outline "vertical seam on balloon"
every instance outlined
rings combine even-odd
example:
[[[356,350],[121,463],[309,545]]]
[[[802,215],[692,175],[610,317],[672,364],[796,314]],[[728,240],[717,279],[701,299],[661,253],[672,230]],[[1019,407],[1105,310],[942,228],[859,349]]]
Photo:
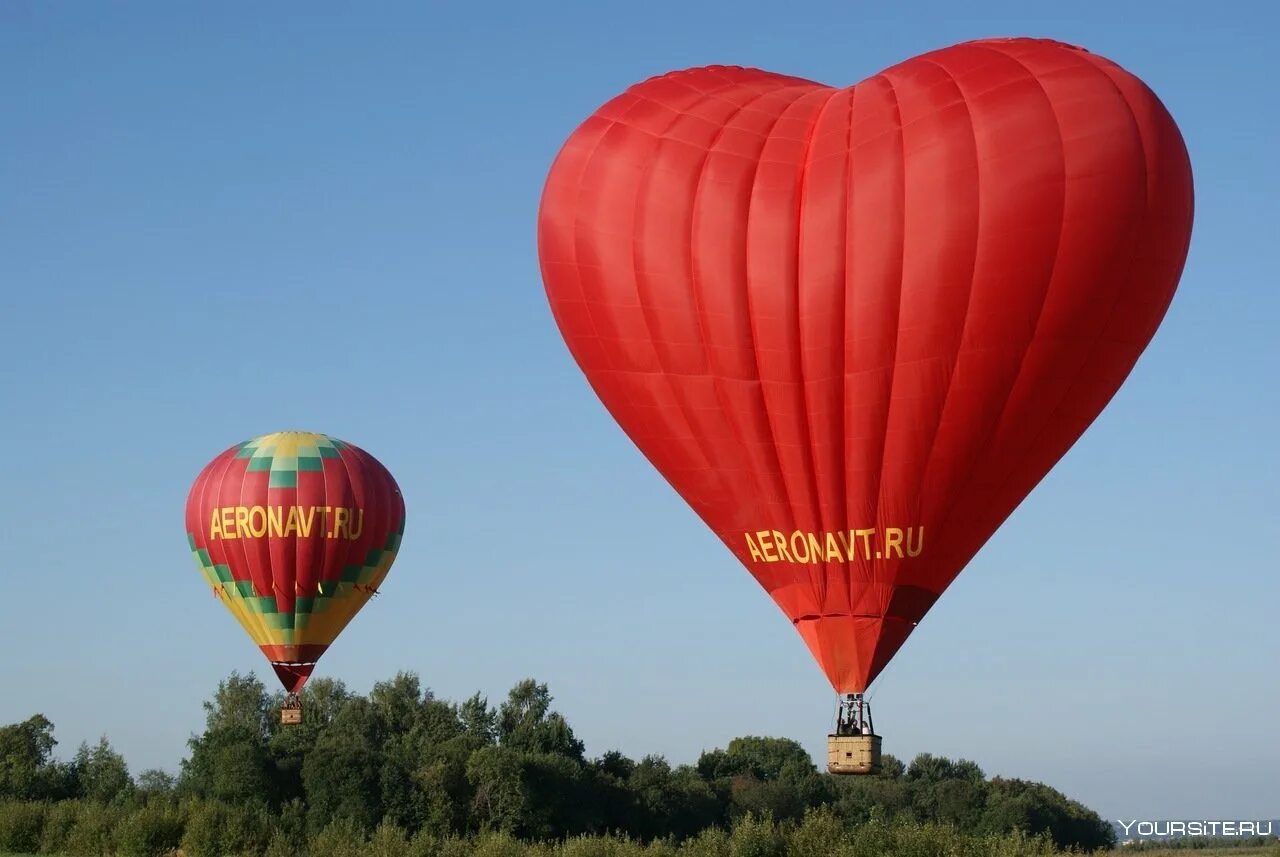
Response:
[[[389,535],[393,527],[398,529],[403,514],[400,510],[403,502],[403,498],[399,488],[388,470],[370,454],[364,453],[370,464],[370,471],[377,474],[377,479],[380,483],[379,497],[388,497],[392,500],[387,506],[387,516],[386,521],[380,532],[384,531]],[[376,593],[389,573],[390,568],[399,552],[399,545],[382,572],[370,578],[369,586],[371,590],[366,602]],[[382,536],[381,545],[385,555],[386,536]]]
[[[237,602],[234,600],[240,598],[234,572],[230,572],[232,565],[232,554],[236,552],[233,548],[227,547],[225,538],[223,544],[223,555],[227,562],[235,595],[227,593],[228,608],[233,603],[238,603],[244,618],[241,623],[253,642],[260,647],[270,643],[261,617],[245,606],[242,600]],[[221,504],[227,476],[236,459],[234,453],[227,458],[219,477],[217,495],[217,502]],[[246,557],[242,550],[239,554],[252,582],[252,573]],[[243,533],[235,541],[235,547],[240,547],[243,540]],[[236,504],[241,504],[241,494],[236,492]],[[245,472],[247,474],[247,461]]]
[[[327,537],[327,529],[315,531],[320,547],[319,567],[315,578],[316,591],[312,605],[314,612],[320,612],[315,609],[320,606],[321,599],[326,596],[323,588],[328,579],[331,553],[333,540]],[[324,506],[327,510],[324,520],[324,526],[329,528],[332,515],[331,485],[329,472],[322,463],[322,482],[324,493]],[[323,614],[325,615],[334,610],[332,590]],[[342,450],[336,443],[337,460],[345,466],[342,460]],[[325,624],[329,619],[320,620],[317,616],[317,624]]]
[[[754,486],[754,493],[758,498],[762,493],[760,475],[751,464],[750,449],[736,411],[732,408],[725,394],[720,374],[715,368],[707,342],[707,330],[701,282],[697,274],[696,253],[696,240],[699,212],[703,195],[703,181],[713,152],[735,118],[748,107],[755,104],[768,93],[758,93],[755,97],[745,103],[722,123],[709,142],[701,160],[694,186],[694,197],[689,226],[690,258],[690,278],[702,345],[717,401],[738,446],[736,468],[744,480]],[[748,337],[754,340],[748,308],[747,327]],[[764,580],[756,578],[769,593],[773,590]],[[778,479],[785,493],[786,489],[779,467]],[[768,92],[775,93],[793,87],[779,87]],[[755,569],[748,563],[748,570],[755,578]],[[756,365],[756,383],[759,383],[758,359]],[[731,553],[738,554],[730,544]],[[757,515],[761,507],[757,505]]]
[[[975,285],[978,258],[981,242],[982,211],[981,206],[981,159],[979,155],[976,127],[963,90],[951,71],[934,60],[921,58],[921,62],[931,65],[940,70],[951,82],[963,105],[973,147],[975,177],[974,206],[976,221],[973,234],[974,244],[964,312],[960,331],[942,400],[938,413],[933,436],[925,459],[916,493],[919,500],[923,497],[928,475],[942,430],[955,379],[955,375],[961,359],[971,318],[972,301]],[[923,511],[922,504],[917,507],[918,517]],[[895,573],[895,584],[900,577]]]
[[[573,237],[571,244],[573,256],[572,268],[576,284],[581,292],[582,282],[578,263],[581,226],[585,219],[582,214],[582,180],[609,133],[616,127],[635,127],[627,124],[623,118],[601,118],[609,126],[601,131],[588,152],[582,157],[580,173],[573,186],[574,196],[572,229]],[[657,102],[640,92],[647,84],[657,80],[675,80],[680,73],[674,72],[652,78],[628,88],[625,92],[640,101]],[[591,327],[594,339],[603,351],[603,340],[589,301],[584,296],[583,307],[584,314]],[[713,91],[703,91],[683,80],[677,80],[680,84],[697,96],[696,104],[713,97]],[[734,82],[728,77],[717,73],[716,77],[725,84],[721,89],[730,87]],[[614,369],[611,361],[605,370],[609,371],[627,371]],[[595,392],[595,385],[587,374],[588,383]],[[547,288],[548,298],[552,298],[551,291]],[[766,93],[758,93],[755,101]],[[592,117],[599,117],[599,110]],[[554,300],[551,306],[555,314]],[[585,366],[579,363],[585,374]],[[596,390],[598,399],[601,394]]]
[[[241,555],[249,575],[251,592],[256,592],[255,570],[256,562],[250,560],[250,554],[244,534],[240,532],[240,538],[236,540],[237,546],[241,548]],[[241,474],[239,487],[236,493],[238,505],[245,506],[246,502],[245,492],[249,469],[247,463]],[[264,615],[257,610],[249,609],[248,614],[252,616],[260,628],[263,640],[269,642],[269,636]],[[268,556],[266,576],[271,579],[271,566],[269,552]],[[271,477],[268,472],[268,486]]]
[[[256,616],[244,606],[243,602],[236,600],[238,596],[235,575],[232,569],[232,548],[228,547],[224,537],[222,549],[231,579],[231,588],[236,592],[234,596],[226,591],[224,584],[224,592],[226,596],[226,605],[235,616],[236,610],[231,604],[236,604],[240,610],[238,620],[255,645],[261,646],[267,642]],[[220,507],[227,475],[236,458],[233,453],[224,463],[219,475],[217,495],[217,501]],[[237,495],[236,504],[240,502]]]
[[[774,428],[774,422],[761,375],[751,298],[751,274],[749,241],[744,242],[742,287],[747,309],[749,337],[756,370],[756,379],[771,441],[770,445],[777,468],[784,497],[793,521],[797,519],[796,508],[777,446],[777,435]],[[748,194],[745,227],[745,235],[751,236],[751,217],[760,171],[760,157],[754,162],[750,193]],[[771,124],[765,135],[765,145],[784,114],[785,110]],[[760,153],[763,154],[764,143]]]
[[[344,608],[349,605],[353,608],[349,611],[343,609],[339,614],[340,618],[345,613],[345,619],[341,618],[333,625],[331,639],[327,642],[331,644],[369,600],[369,596],[363,593],[359,593],[353,588],[340,601],[335,597],[331,602],[331,610],[340,606]],[[343,448],[338,450],[338,460],[343,464],[343,471],[346,475],[346,486],[353,506],[357,499],[354,490],[354,481],[351,476],[351,469],[343,453],[348,452],[363,462],[363,451],[344,441]],[[335,596],[339,595],[338,588],[342,582],[343,560],[351,561],[350,550],[353,544],[350,539],[339,555],[338,581],[335,585]]]
[[[805,148],[801,157],[796,193],[796,224],[794,249],[796,321],[801,401],[802,422],[807,444],[807,460],[811,493],[819,530],[829,531],[823,516],[817,463],[818,455],[814,446],[813,433],[810,423],[810,400],[805,364],[803,303],[801,298],[805,197],[805,190],[810,168],[814,135],[827,109],[842,90],[831,87],[822,105],[816,112],[805,138]],[[831,570],[824,554],[815,582],[813,572],[809,572],[811,586],[814,590],[816,608],[824,613],[827,594],[826,577]],[[796,105],[804,99],[797,99]]]
[[[757,103],[767,95],[781,92],[790,87],[780,87],[757,95],[743,105],[723,122],[707,146],[697,174],[694,198],[690,221],[691,271],[690,276],[704,352],[718,401],[739,445],[739,468],[759,490],[761,486],[758,472],[750,465],[749,448],[742,428],[739,424],[736,413],[725,396],[719,372],[715,371],[707,343],[701,287],[694,258],[694,239],[706,168],[714,149],[728,129],[730,123],[747,108]],[[752,342],[752,350],[754,356],[754,333],[752,329],[748,301],[747,333]],[[779,464],[779,474],[778,479],[785,495],[786,487]],[[756,358],[756,383],[759,383],[759,364]],[[778,119],[786,112],[784,108]]]
[[[848,89],[848,108],[846,122],[844,169],[844,193],[842,207],[844,247],[841,255],[842,275],[842,291],[841,314],[842,320],[840,389],[839,476],[841,484],[841,512],[839,523],[841,531],[848,528],[849,519],[848,427],[847,423],[848,357],[850,335],[849,324],[850,297],[853,286],[852,269],[848,255],[853,252],[852,233],[854,219],[853,200],[853,160],[852,131],[855,101],[858,90],[856,85]],[[846,612],[852,616],[854,608],[854,579],[857,568],[857,560],[850,560],[845,564]],[[862,654],[859,650],[855,653],[857,664],[862,662]]]
[[[588,151],[581,157],[581,166],[573,184],[573,199],[572,240],[570,244],[572,255],[572,262],[568,267],[572,270],[575,283],[581,292],[583,280],[578,262],[582,223],[589,218],[583,216],[581,203],[584,177],[609,133],[616,127],[631,127],[621,118],[601,118],[598,109],[591,118],[599,118],[608,125],[598,135]],[[594,340],[603,352],[603,341],[590,302],[586,300],[584,294],[583,305],[584,315],[591,328]],[[638,101],[653,101],[639,91],[647,84],[657,80],[673,79],[674,72],[651,78],[642,83],[628,88],[624,94],[631,95]],[[600,393],[570,344],[571,355],[583,370],[589,384],[600,399]],[[703,93],[684,81],[679,81],[684,87],[697,95],[700,100],[708,97],[708,93]],[[555,300],[548,283],[543,284],[551,303],[553,315],[556,315]],[[605,367],[606,371],[616,371],[611,361]],[[544,187],[544,200],[547,191]],[[549,178],[547,188],[551,187]],[[556,163],[561,159],[557,156]]]
[[[1069,183],[1065,182],[1059,212],[1059,221],[1052,263],[1049,268],[1035,322],[1017,371],[1006,393],[1001,411],[979,449],[975,454],[966,474],[957,484],[957,497],[963,497],[978,470],[978,463],[982,453],[989,445],[991,438],[998,436],[1004,424],[1012,394],[1016,389],[1025,369],[1028,351],[1035,341],[1041,326],[1049,293],[1053,286],[1066,225],[1065,219]],[[1038,87],[1055,122],[1064,178],[1067,170],[1066,148],[1060,119],[1052,99],[1037,75],[1031,68],[1012,55],[985,45],[971,45],[977,49],[992,53],[1012,61],[1024,69],[1030,78]],[[939,517],[936,529],[940,535],[952,518],[949,510]],[[950,585],[950,580],[943,589]]]
[[[219,579],[219,583],[223,588],[225,600],[219,599],[241,628],[252,637],[253,631],[247,624],[241,613],[232,607],[231,597],[225,595],[225,587]],[[205,500],[210,484],[213,480],[212,472],[204,476],[202,484],[199,504],[202,510],[206,505]],[[217,561],[214,552],[212,540],[206,540],[210,557],[210,564],[215,567],[215,578]],[[217,465],[226,463],[219,461],[220,456],[207,466],[206,471],[212,470]],[[221,540],[225,543],[220,548],[219,553],[226,559],[225,540]],[[219,471],[219,490],[214,494],[220,498],[220,494],[222,471]],[[228,454],[225,451],[222,455]]]
[[[380,550],[378,562],[381,564],[386,555],[386,534],[392,531],[392,522],[396,516],[396,499],[399,495],[398,486],[394,487],[390,474],[372,455],[363,450],[358,450],[364,463],[365,477],[366,484],[373,483],[375,490],[367,492],[366,507],[370,501],[376,501],[382,514],[377,517],[382,523],[377,532],[381,535],[376,548]],[[383,572],[375,576],[371,574],[360,610],[372,600],[394,561],[394,555],[392,555]],[[367,547],[359,559],[363,567],[368,555]],[[363,530],[362,540],[367,539],[367,534],[374,530]]]
[[[338,564],[338,579],[335,585],[335,595],[341,595],[341,603],[335,599],[333,606],[352,606],[350,610],[343,609],[338,615],[346,617],[336,622],[333,631],[331,642],[340,634],[369,599],[364,593],[357,593],[354,588],[343,596],[338,589],[342,582],[343,566],[351,563],[350,551],[354,544],[350,539],[339,554],[341,558]],[[354,487],[355,483],[351,475],[351,466],[342,452],[349,452],[359,460],[363,461],[363,451],[344,441],[344,449],[339,451],[339,459],[343,465],[343,470],[346,475],[346,493],[353,505],[356,500]]]
[[[881,434],[880,462],[875,490],[875,516],[877,529],[881,527],[884,472],[888,442],[887,434],[893,411],[894,389],[899,345],[902,298],[905,274],[907,206],[907,161],[905,147],[905,131],[902,120],[901,105],[892,80],[886,72],[876,76],[886,82],[893,101],[896,119],[900,158],[899,162],[900,170],[899,197],[900,201],[899,256],[897,283],[897,303],[894,319],[895,328],[893,354],[889,367],[889,379],[883,428]],[[866,560],[869,582],[874,585],[878,577],[870,556]],[[879,606],[882,620],[887,611],[888,601]]]
[[[1037,435],[1037,440],[1025,444],[1023,452],[1007,471],[994,493],[998,496],[1009,482],[1020,470],[1023,462],[1037,446],[1038,438],[1055,423],[1054,419],[1080,382],[1083,369],[1091,360],[1097,344],[1101,342],[1114,317],[1117,308],[1122,301],[1123,287],[1116,290],[1117,294],[1108,311],[1107,321],[1099,326],[1099,332],[1094,340],[1090,351],[1076,369],[1075,377],[1064,391],[1058,403],[1048,415]],[[1097,70],[1117,92],[1119,97],[1130,114],[1132,130],[1138,139],[1138,147],[1143,153],[1144,190],[1143,197],[1144,214],[1150,211],[1150,180],[1145,143],[1137,117],[1127,97],[1105,69],[1088,60],[1089,54],[1079,55],[1072,54]],[[1134,264],[1134,252],[1140,231],[1135,222],[1127,239],[1131,247],[1126,259],[1126,276],[1117,279],[1123,283],[1128,281],[1127,274]],[[1033,488],[1047,475],[1047,471],[1032,483]],[[1009,511],[1009,515],[1022,503],[1020,499]],[[1078,442],[1078,438],[1067,447],[1063,454]],[[1007,514],[996,523],[996,527],[1007,518]],[[965,565],[972,557],[975,549],[965,560]],[[1101,408],[1095,418],[1101,415]]]
[[[287,595],[292,597],[293,611],[293,632],[294,640],[297,640],[298,628],[298,552],[298,531],[294,529],[292,538],[289,542],[293,551],[293,572],[292,591],[287,594],[280,592],[275,596],[279,599],[280,595]],[[293,504],[298,510],[297,514],[302,515],[302,502],[300,495],[302,488],[302,475],[301,470],[293,481]],[[276,599],[275,609],[279,610],[283,605]],[[324,460],[322,457],[320,467],[322,474],[324,471]],[[316,448],[316,454],[320,455],[320,450]],[[288,531],[288,526],[283,528]]]
[[[642,255],[636,246],[641,239],[642,216],[645,211],[650,179],[666,134],[684,118],[693,115],[684,111],[695,109],[712,99],[711,93],[700,93],[696,98],[674,116],[663,128],[661,133],[652,134],[655,140],[654,148],[644,164],[643,173],[636,179],[633,207],[634,234],[636,238],[630,243],[630,257],[637,299],[659,371],[686,425],[708,472],[714,476],[720,491],[724,491],[723,477],[713,463],[710,447],[702,441],[690,411],[685,405],[683,396],[672,379],[651,324],[642,286],[645,279],[637,262]],[[715,375],[712,371],[701,322],[696,283],[692,289],[695,306],[695,323],[698,327],[704,359],[714,384]],[[741,105],[725,120],[726,124],[748,107],[767,96],[768,92],[756,94]],[[696,194],[690,209],[691,231],[696,211]],[[705,153],[700,166],[705,166],[708,158]],[[700,183],[701,168],[697,177]],[[698,498],[700,505],[704,498]],[[719,139],[719,130],[715,139]]]
[[[394,523],[398,517],[396,513],[398,505],[397,499],[401,496],[398,488],[387,469],[371,455],[362,451],[368,462],[369,473],[375,474],[375,480],[380,487],[375,496],[391,499],[386,505],[385,521],[378,532],[388,534],[393,531]],[[378,590],[390,569],[395,557],[394,553],[381,574],[370,577],[367,603]],[[380,555],[379,562],[385,555],[386,535],[382,535],[379,548],[384,552]]]
[[[296,643],[298,638],[298,631],[296,626],[297,604],[296,600],[297,558],[297,532],[287,540],[291,543],[292,561],[287,572],[291,578],[289,582],[294,591],[293,611],[294,619],[294,637]],[[272,559],[271,578],[272,589],[271,596],[277,606],[277,615],[281,612],[282,605],[278,595],[285,591],[284,581],[277,579],[277,572]],[[293,492],[294,504],[298,506],[297,487],[300,476],[298,471],[297,454],[295,450],[295,475]],[[273,537],[268,529],[267,537],[269,557],[272,538],[278,538],[285,542],[283,534]],[[270,477],[268,477],[268,497],[270,493]],[[281,573],[285,573],[285,569],[280,569]]]
[[[590,151],[586,153],[582,161],[581,171],[574,185],[574,197],[572,229],[573,239],[571,243],[573,261],[571,267],[578,290],[583,292],[582,283],[583,279],[580,273],[578,261],[580,255],[578,248],[580,231],[580,224],[584,218],[581,215],[582,179],[608,133],[615,127],[622,125],[620,120],[608,119],[608,126],[599,135],[592,146]],[[594,339],[603,352],[603,340],[590,305],[583,294],[583,312],[591,327]],[[586,367],[579,363],[590,385],[595,389],[589,376],[585,371]],[[549,299],[552,299],[551,293],[544,283]],[[552,309],[555,314],[555,302],[552,300]],[[611,364],[605,368],[612,370]],[[573,355],[576,362],[578,356]],[[571,355],[573,350],[570,345]]]
[[[253,615],[238,598],[238,589],[232,567],[232,550],[227,546],[224,534],[221,547],[221,552],[231,578],[231,588],[236,594],[230,594],[227,590],[226,584],[223,584],[223,592],[226,606],[254,644],[260,646],[266,642],[262,629]],[[223,462],[218,478],[218,486],[215,493],[217,505],[221,507],[224,486],[227,474],[236,460],[233,453]]]

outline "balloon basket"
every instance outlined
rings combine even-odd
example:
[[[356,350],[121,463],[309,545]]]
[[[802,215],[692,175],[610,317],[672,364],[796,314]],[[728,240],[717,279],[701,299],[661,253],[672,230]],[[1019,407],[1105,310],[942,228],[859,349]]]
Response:
[[[875,734],[869,703],[861,693],[849,693],[841,700],[834,733],[828,734],[828,772],[835,775],[861,775],[878,773],[881,769],[881,736]]]
[[[881,769],[881,735],[849,735],[828,735],[828,772],[835,775],[862,775],[879,773]]]
[[[291,693],[287,695],[285,702],[281,710],[281,725],[299,725],[302,721],[302,706],[300,697],[296,694]]]

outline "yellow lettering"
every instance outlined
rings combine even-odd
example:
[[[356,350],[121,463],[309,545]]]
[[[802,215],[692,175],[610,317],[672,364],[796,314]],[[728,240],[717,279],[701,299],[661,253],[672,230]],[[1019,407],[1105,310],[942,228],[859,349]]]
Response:
[[[249,511],[247,507],[241,506],[237,506],[234,510],[234,514],[236,526],[240,538],[245,538],[252,534],[249,526]]]
[[[363,528],[363,508],[356,508],[352,510],[354,519],[357,523],[354,529],[348,524],[349,534],[349,539],[354,541],[360,538]]]
[[[221,511],[223,538],[227,538],[234,539],[239,537],[238,533],[235,526],[234,511],[234,507],[222,507]]]
[[[288,536],[297,534],[299,527],[299,509],[296,505],[290,507],[286,523],[285,524],[283,535]]]
[[[901,545],[903,535],[903,531],[899,528],[886,528],[884,537],[885,541],[884,557],[888,559],[893,548],[897,550],[898,557],[902,559],[903,553]]]
[[[313,527],[317,510],[317,507],[313,506],[309,508],[305,518],[300,518],[301,534],[304,538],[309,538],[311,534]]]
[[[809,545],[811,561],[816,564],[823,562],[823,549],[819,541],[817,534],[810,532],[807,537]]]
[[[282,506],[276,506],[274,507],[267,507],[267,528],[269,536],[279,537],[283,535],[283,521],[284,515]]]
[[[906,545],[906,556],[911,557],[917,556],[921,553],[923,542],[923,526],[907,528]],[[914,532],[918,537],[913,544],[912,537]]]
[[[837,533],[837,537],[849,561],[853,561],[856,557],[855,544],[852,530],[849,531],[847,537],[844,531]]]
[[[870,536],[875,533],[875,528],[869,529],[858,529],[854,531],[854,534],[862,539],[864,554],[864,558],[870,559],[872,555]]]
[[[757,531],[756,536],[762,553],[766,562],[772,563],[777,561],[777,557],[771,553],[774,547],[772,542],[770,541],[771,537],[770,531]]]
[[[787,551],[786,538],[784,534],[778,531],[772,531],[773,539],[781,561],[794,562]]]
[[[212,511],[209,535],[210,540],[222,537],[222,531],[219,513],[219,510],[216,506]]]
[[[341,507],[334,508],[334,516],[332,538],[346,538],[348,509]]]
[[[809,562],[810,556],[808,543],[803,532],[796,530],[791,536],[790,543],[792,552],[796,562]],[[797,544],[797,539],[799,539],[799,544],[805,548],[805,552],[802,559]]]
[[[258,538],[264,536],[267,532],[267,514],[264,507],[254,505],[248,512],[249,532],[253,537]],[[253,523],[257,515],[258,524]]]
[[[779,562],[816,564],[848,561],[915,557],[921,554],[923,547],[923,526],[911,527],[860,528],[832,532],[795,530],[788,535],[776,530],[763,530],[743,533],[751,560],[757,562]],[[356,539],[362,527],[363,510],[353,509],[336,510],[333,537],[345,531],[348,539]],[[353,530],[353,517],[360,516],[361,524]]]

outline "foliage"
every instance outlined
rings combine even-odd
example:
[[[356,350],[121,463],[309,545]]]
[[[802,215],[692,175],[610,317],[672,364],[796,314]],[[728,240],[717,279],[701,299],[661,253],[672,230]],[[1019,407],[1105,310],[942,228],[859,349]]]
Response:
[[[0,803],[0,852],[35,852],[39,848],[47,815],[47,807],[40,803],[15,801]]]
[[[78,794],[95,801],[110,802],[125,797],[134,787],[124,758],[111,747],[104,735],[95,746],[91,747],[86,743],[82,743],[75,756],[73,765],[78,783]]]
[[[310,842],[309,853],[311,857],[362,857],[366,852],[364,831],[355,821],[348,817],[339,817],[321,830]]]
[[[28,850],[49,854],[57,854],[70,853],[69,844],[73,832],[78,821],[81,810],[81,802],[74,800],[67,800],[48,805],[38,850],[34,848]]]
[[[69,764],[53,759],[53,725],[40,715],[0,729],[0,789],[0,847],[82,854],[162,855],[179,843],[186,857],[213,855],[480,855],[527,854],[763,857],[882,854],[1042,854],[1058,848],[1096,849],[1114,844],[1113,829],[1088,809],[1041,783],[986,777],[976,763],[922,754],[906,764],[888,755],[878,776],[838,778],[819,771],[801,744],[789,739],[747,735],[702,754],[694,765],[673,766],[658,755],[634,760],[615,750],[591,759],[544,684],[522,680],[495,707],[478,694],[458,704],[436,698],[413,674],[401,673],[360,696],[334,680],[312,680],[304,692],[302,725],[282,728],[276,712],[282,695],[270,693],[256,677],[232,673],[205,704],[205,729],[192,737],[178,778],[150,769],[133,782],[123,759],[105,740],[82,746]]]
[[[52,752],[57,743],[53,736],[54,724],[40,713],[23,722],[0,727],[0,799],[51,800],[75,796],[74,775],[69,766],[58,763],[52,759]]]
[[[66,838],[63,846],[67,854],[79,857],[99,857],[113,852],[115,845],[115,832],[125,812],[118,806],[100,803],[95,801],[80,801],[77,805],[77,810],[74,823]]]
[[[227,804],[217,800],[203,800],[192,803],[181,840],[184,857],[221,857],[228,854],[261,853],[271,841],[276,830],[266,812],[260,807]]]
[[[183,817],[176,808],[157,802],[142,807],[124,817],[115,830],[114,840],[119,857],[162,857],[178,847],[183,837],[184,823]]]

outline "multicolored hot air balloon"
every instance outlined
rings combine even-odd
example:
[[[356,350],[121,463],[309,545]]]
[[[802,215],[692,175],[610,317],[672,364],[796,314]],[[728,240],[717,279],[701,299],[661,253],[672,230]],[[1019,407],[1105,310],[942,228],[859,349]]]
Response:
[[[860,719],[862,695],[958,573],[1102,410],[1129,373],[1166,312],[1185,261],[1192,220],[1192,176],[1182,137],[1163,105],[1139,79],[1097,54],[1049,40],[997,38],[929,52],[844,89],[744,67],[710,67],[674,72],[637,84],[596,111],[568,139],[549,173],[539,217],[540,264],[552,311],[570,350],[599,398],[636,445],[765,588],[796,628],[837,692],[848,695],[837,733],[872,731]]]
[[[404,501],[392,476],[375,458],[352,444],[320,434],[279,431],[232,446],[204,468],[193,485],[186,505],[186,529],[191,550],[215,597],[227,607],[266,656],[290,697],[283,715],[286,723],[301,719],[297,697],[317,661],[352,618],[378,590],[398,552],[405,521]]]

